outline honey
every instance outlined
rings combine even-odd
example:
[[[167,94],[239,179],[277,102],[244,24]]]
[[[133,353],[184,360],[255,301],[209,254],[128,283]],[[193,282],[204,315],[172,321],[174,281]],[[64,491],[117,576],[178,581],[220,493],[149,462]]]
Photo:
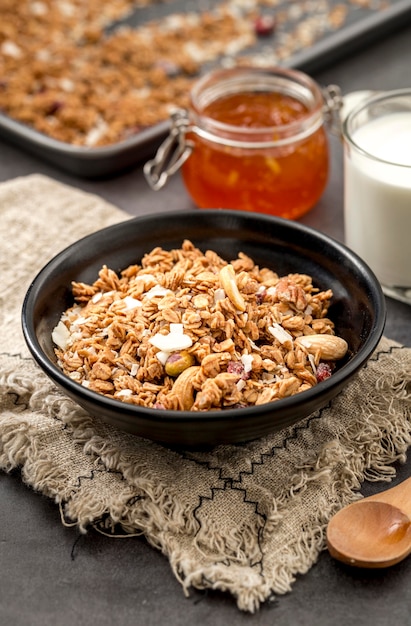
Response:
[[[327,138],[324,129],[320,127],[305,139],[283,146],[254,149],[245,147],[239,148],[222,145],[199,136],[194,132],[186,136],[194,143],[194,150],[181,169],[186,188],[197,205],[202,208],[234,208],[271,214],[295,220],[313,207],[322,194],[328,179],[329,167]],[[204,109],[203,114],[219,122],[239,128],[262,130],[267,143],[274,141],[281,136],[276,128],[287,126],[307,117],[309,112],[306,106],[294,98],[280,93],[259,92],[253,93],[232,94],[213,102]],[[243,140],[246,145],[249,137],[245,132]]]
[[[180,168],[185,186],[194,203],[200,208],[222,208],[264,213],[290,219],[298,219],[312,208],[322,195],[329,177],[329,152],[324,120],[325,105],[323,93],[315,82],[302,72],[280,68],[258,68],[241,67],[229,70],[216,70],[206,75],[195,84],[191,92],[191,107],[187,112],[176,114],[168,143],[161,150],[162,158],[174,142],[177,146],[170,169],[173,172]],[[158,161],[148,162],[145,173],[153,188],[161,188],[164,175]]]

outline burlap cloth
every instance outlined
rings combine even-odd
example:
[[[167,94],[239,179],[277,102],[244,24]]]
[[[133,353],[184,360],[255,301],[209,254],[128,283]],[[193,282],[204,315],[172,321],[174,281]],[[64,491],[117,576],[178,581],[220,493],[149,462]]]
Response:
[[[0,397],[0,466],[5,472],[20,467],[22,480],[60,505],[63,523],[76,525],[85,532],[91,525],[109,534],[143,534],[150,544],[164,553],[183,588],[215,588],[233,593],[241,610],[255,611],[264,600],[289,591],[297,575],[308,571],[325,545],[324,536],[328,520],[340,507],[360,497],[357,492],[364,479],[388,479],[394,475],[393,462],[404,461],[411,441],[410,413],[411,350],[384,338],[370,361],[353,382],[329,406],[293,427],[245,445],[221,446],[210,452],[178,452],[124,433],[90,417],[58,391],[33,362],[24,343],[20,327],[20,314],[23,297],[35,273],[58,251],[84,234],[130,217],[98,198],[36,175],[0,184],[0,298],[1,302]]]

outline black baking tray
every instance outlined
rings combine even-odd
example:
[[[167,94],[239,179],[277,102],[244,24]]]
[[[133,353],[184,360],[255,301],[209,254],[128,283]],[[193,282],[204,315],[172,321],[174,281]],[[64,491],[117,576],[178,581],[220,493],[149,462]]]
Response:
[[[0,136],[27,151],[74,175],[84,178],[97,178],[113,176],[142,162],[153,155],[169,131],[169,122],[165,121],[142,131],[126,140],[111,145],[95,148],[74,146],[51,138],[5,115],[0,114]],[[304,49],[281,61],[281,66],[298,69],[308,74],[315,74],[343,58],[354,53],[376,41],[397,31],[411,21],[411,0],[398,0],[386,9],[367,14],[362,11],[353,12],[343,27],[326,35],[310,47]],[[155,18],[159,4],[156,9],[152,9],[148,15],[149,19]],[[128,24],[133,25],[133,15],[126,20]]]

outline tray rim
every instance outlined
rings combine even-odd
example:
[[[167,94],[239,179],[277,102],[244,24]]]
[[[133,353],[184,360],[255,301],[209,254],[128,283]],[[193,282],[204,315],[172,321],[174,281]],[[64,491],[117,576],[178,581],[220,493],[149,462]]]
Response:
[[[153,155],[170,128],[170,122],[166,120],[146,129],[124,140],[107,146],[93,147],[77,146],[54,139],[17,120],[0,112],[0,136],[65,170],[84,178],[96,178],[116,173],[137,165],[147,158]],[[352,54],[369,45],[381,35],[386,37],[398,27],[403,27],[411,21],[411,0],[399,0],[390,7],[372,14],[338,30],[318,41],[309,48],[296,53],[277,65],[297,69],[309,74],[316,73],[325,69],[342,58],[346,52]]]

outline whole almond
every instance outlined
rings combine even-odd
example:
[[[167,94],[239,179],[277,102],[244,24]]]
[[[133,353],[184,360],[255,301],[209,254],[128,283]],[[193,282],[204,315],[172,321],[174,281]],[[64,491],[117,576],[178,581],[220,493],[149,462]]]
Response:
[[[338,360],[344,357],[348,349],[348,345],[346,341],[340,337],[327,334],[313,334],[311,335],[305,335],[295,339],[295,343],[305,348],[309,353],[315,355],[319,350],[320,358],[324,360]]]

